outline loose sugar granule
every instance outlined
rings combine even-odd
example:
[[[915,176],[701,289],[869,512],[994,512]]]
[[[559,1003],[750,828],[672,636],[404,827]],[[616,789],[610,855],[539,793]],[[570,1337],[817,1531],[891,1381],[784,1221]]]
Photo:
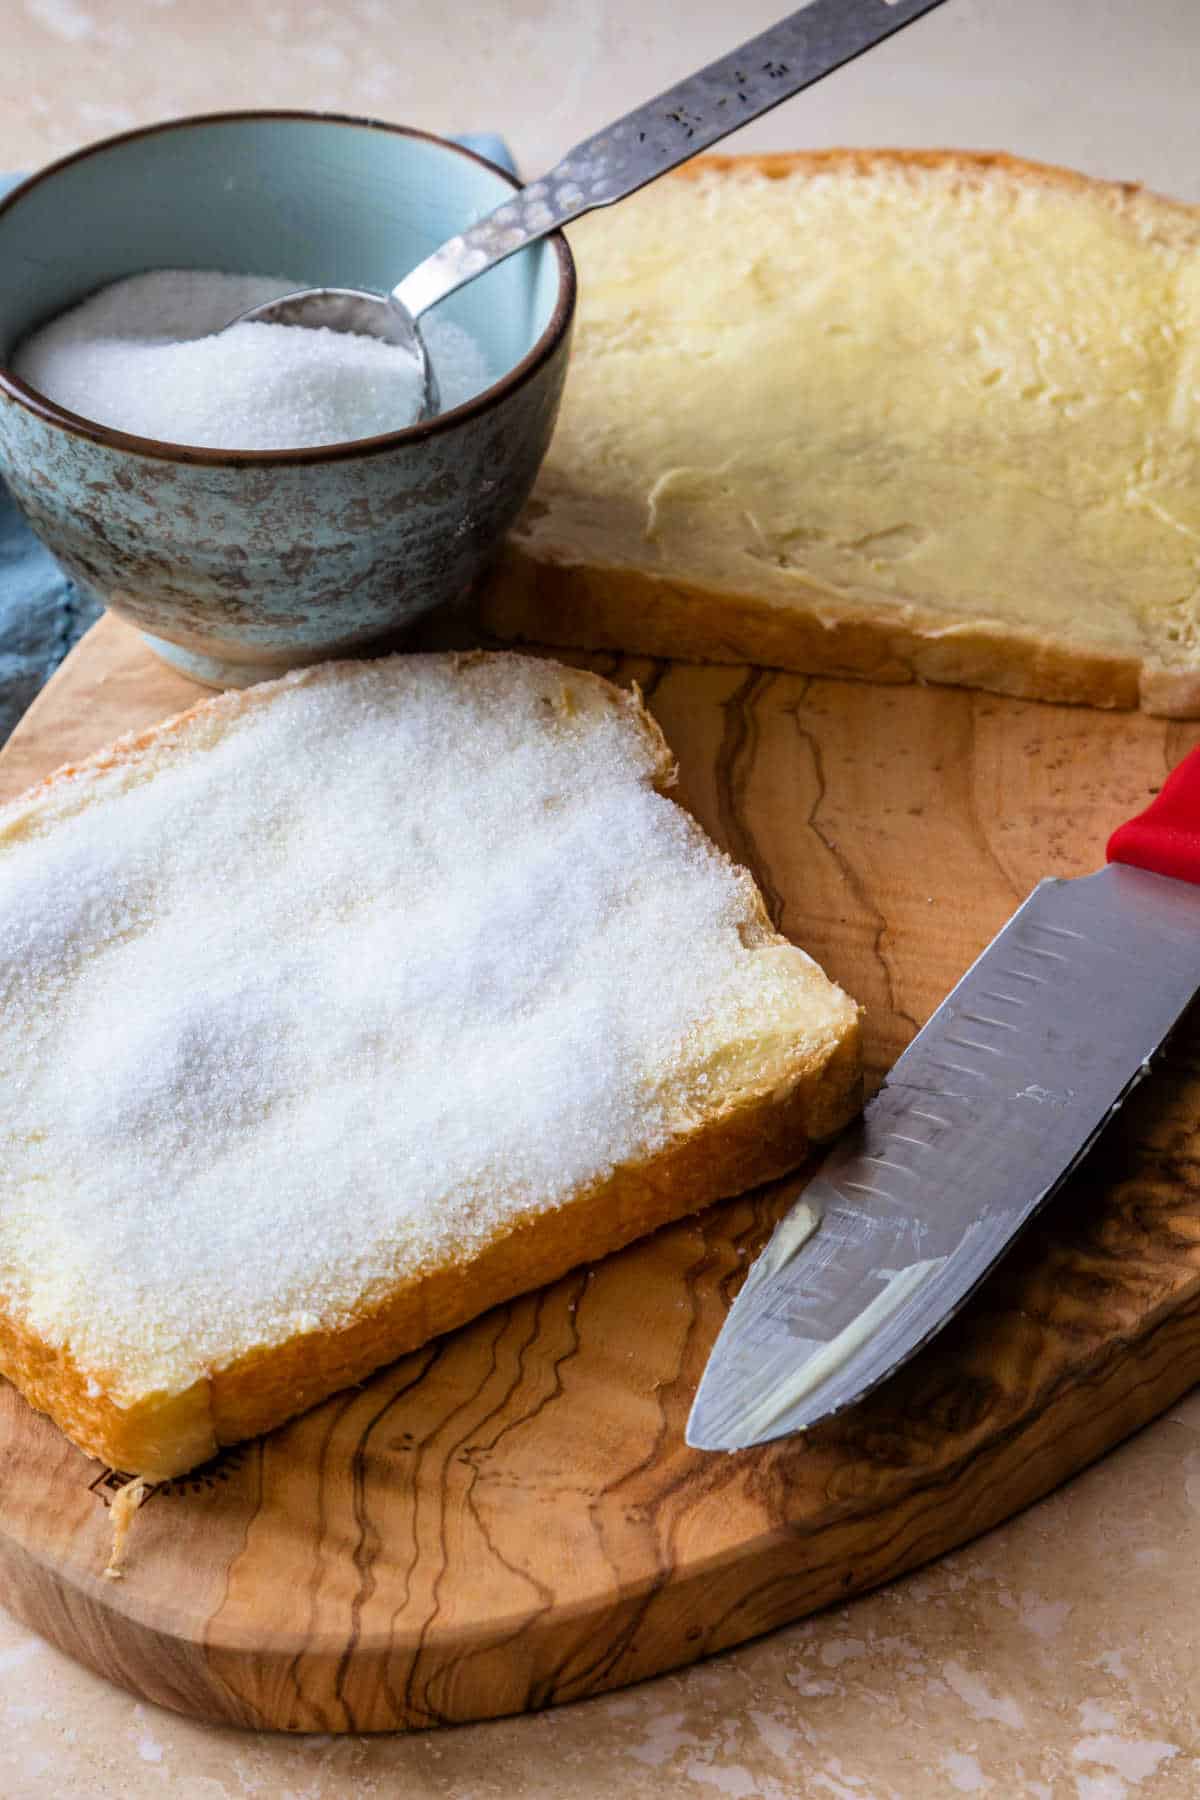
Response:
[[[199,271],[160,270],[112,283],[32,335],[17,351],[14,373],[56,403],[82,416],[135,435],[177,444],[227,450],[297,449],[376,436],[413,423],[419,399],[416,365],[404,351],[371,337],[259,323],[223,328],[241,312],[304,284],[282,278]],[[433,317],[421,325],[446,410],[472,397],[493,380],[478,342],[459,326]]]

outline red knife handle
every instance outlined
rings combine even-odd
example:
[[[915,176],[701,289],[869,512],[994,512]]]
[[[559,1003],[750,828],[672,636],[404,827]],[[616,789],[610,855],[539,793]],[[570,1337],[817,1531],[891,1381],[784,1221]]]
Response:
[[[1174,770],[1148,808],[1114,832],[1107,845],[1108,860],[1134,865],[1150,872],[1200,884],[1200,750],[1198,746]]]

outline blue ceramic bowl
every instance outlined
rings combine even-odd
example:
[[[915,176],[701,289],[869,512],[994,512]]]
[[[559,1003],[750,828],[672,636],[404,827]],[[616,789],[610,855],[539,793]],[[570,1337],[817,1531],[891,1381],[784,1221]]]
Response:
[[[443,303],[445,313],[479,340],[495,378],[481,395],[429,422],[350,444],[298,451],[230,452],[175,446],[122,433],[67,412],[13,376],[6,365],[26,333],[105,283],[158,266],[286,274],[306,282],[385,290],[448,237],[507,197],[518,184],[511,175],[459,146],[402,127],[305,113],[251,113],[182,120],[113,138],[58,162],[23,184],[0,205],[0,467],[29,522],[80,586],[142,629],[155,650],[182,670],[214,685],[245,685],[293,666],[363,647],[466,592],[521,509],[550,438],[566,370],[575,295],[574,263],[560,234],[520,253]]]

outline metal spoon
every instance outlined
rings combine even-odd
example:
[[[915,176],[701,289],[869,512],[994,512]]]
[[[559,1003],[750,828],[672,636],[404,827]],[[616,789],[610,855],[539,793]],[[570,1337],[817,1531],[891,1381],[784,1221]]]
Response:
[[[943,0],[814,0],[807,6],[581,143],[551,170],[429,256],[384,297],[356,289],[315,288],[296,291],[253,308],[235,320],[322,327],[374,336],[407,349],[419,365],[423,394],[416,421],[432,417],[440,408],[437,380],[416,322],[424,312],[507,257],[591,210],[622,199],[826,75],[937,6]]]

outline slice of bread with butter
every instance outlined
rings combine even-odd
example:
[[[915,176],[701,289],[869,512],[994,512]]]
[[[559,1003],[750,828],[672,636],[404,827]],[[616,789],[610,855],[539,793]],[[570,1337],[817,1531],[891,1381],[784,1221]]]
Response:
[[[752,661],[811,673],[967,684],[1009,694],[1200,717],[1200,210],[1140,190],[1002,156],[949,152],[837,151],[699,160],[623,204],[572,226],[581,297],[572,366],[556,436],[503,568],[484,600],[485,621],[503,637],[705,660]]]

